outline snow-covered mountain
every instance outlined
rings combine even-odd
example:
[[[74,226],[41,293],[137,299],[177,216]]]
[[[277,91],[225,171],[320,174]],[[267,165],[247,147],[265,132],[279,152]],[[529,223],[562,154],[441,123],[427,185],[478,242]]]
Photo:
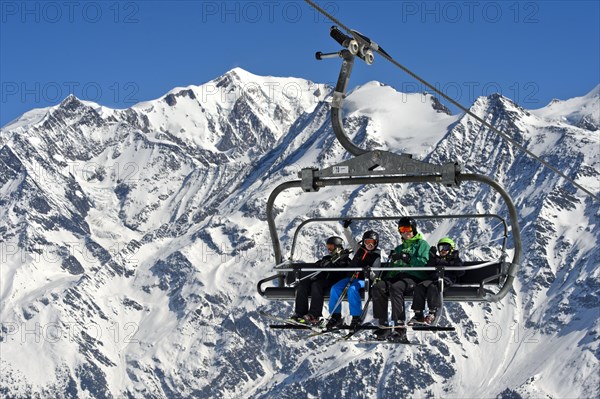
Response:
[[[596,131],[600,129],[600,84],[596,88],[586,95],[581,97],[578,97],[563,101],[556,99],[552,100],[546,107],[537,110],[533,110],[532,113],[537,116],[545,119],[549,119],[553,121],[560,121],[585,129],[592,131]]]
[[[329,118],[330,87],[296,78],[260,77],[237,68],[206,84],[174,89],[161,98],[118,111],[70,97],[55,107],[30,111],[0,131],[0,393],[5,397],[336,397],[342,392],[346,397],[596,397],[600,391],[599,223],[600,205],[512,147],[469,116],[452,115],[430,95],[400,93],[375,81],[354,89],[345,101],[345,126],[359,146],[409,153],[432,162],[462,161],[467,171],[491,175],[509,191],[519,210],[525,254],[514,292],[499,304],[450,304],[446,310],[458,333],[412,337],[428,344],[422,347],[384,346],[369,348],[331,342],[326,337],[305,341],[293,333],[270,331],[258,310],[284,315],[291,313],[291,303],[265,301],[256,292],[256,281],[271,274],[273,259],[265,218],[266,200],[272,189],[305,167],[330,165],[350,157],[332,135]],[[596,193],[600,193],[599,87],[584,97],[555,103],[531,112],[498,95],[479,98],[470,109]],[[489,191],[466,183],[458,189],[425,185],[400,188],[363,186],[345,191],[328,188],[315,193],[286,192],[276,204],[284,248],[289,248],[292,231],[304,218],[317,216],[500,212],[503,206]],[[494,227],[477,221],[451,225],[426,225],[423,230],[430,243],[450,231],[463,247],[475,239],[493,236]],[[339,225],[318,226],[300,238],[299,249],[309,260],[320,254],[319,241],[341,230]],[[391,225],[379,227],[387,241],[398,241]]]

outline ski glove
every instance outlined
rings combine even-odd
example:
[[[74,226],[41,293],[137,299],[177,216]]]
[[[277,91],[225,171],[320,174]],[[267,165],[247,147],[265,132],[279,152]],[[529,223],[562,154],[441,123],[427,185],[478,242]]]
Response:
[[[394,252],[394,250],[392,250],[391,252],[390,250],[389,256],[390,260],[394,261],[401,260],[401,255],[400,253]]]
[[[436,257],[437,255],[437,247],[435,246],[431,246],[430,249],[430,258]]]
[[[352,221],[351,219],[347,219],[343,221],[343,226],[344,228],[348,228],[351,225]]]
[[[331,262],[332,264],[338,262],[341,258],[346,257],[351,253],[351,250],[349,249],[345,249],[338,252],[331,256],[330,264]]]
[[[407,253],[401,253],[400,256],[400,261],[401,259],[404,263],[409,264],[410,260],[411,260],[411,256]]]

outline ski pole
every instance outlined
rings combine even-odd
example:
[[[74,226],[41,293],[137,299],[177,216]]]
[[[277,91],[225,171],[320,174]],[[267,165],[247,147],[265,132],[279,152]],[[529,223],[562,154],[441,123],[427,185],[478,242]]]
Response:
[[[320,266],[323,268],[325,268],[336,263],[337,262],[341,259],[348,255],[351,252],[347,250],[342,250],[334,255],[332,258]],[[293,287],[297,286],[301,281],[306,279],[309,278],[317,276],[322,271],[317,271],[315,272],[310,274],[299,279],[294,281],[291,285]]]
[[[370,282],[368,286],[369,287],[365,287],[365,291],[368,295],[367,299],[363,308],[363,310],[361,314],[361,323],[363,322],[366,316],[366,314],[368,310],[368,306],[372,300],[372,296],[370,292],[372,288],[381,278],[383,271],[379,271],[372,284]],[[379,267],[381,265],[377,265],[375,264],[370,267]],[[379,262],[380,263],[381,263],[379,258],[375,263]],[[369,267],[368,273],[369,271],[369,277],[370,275],[370,269]],[[365,277],[367,274],[366,273],[365,271]],[[389,258],[388,261],[389,263]]]
[[[370,291],[377,281],[379,281],[383,271],[379,271],[377,275],[373,281],[373,284],[365,284],[365,292],[368,296],[368,297],[363,308],[360,316],[361,324],[362,325],[368,311],[368,307],[372,299]],[[360,326],[353,331],[351,331],[342,338],[345,340],[347,340],[353,336],[357,332],[361,329]],[[380,264],[380,259],[377,259],[374,265],[365,269],[365,276],[370,275],[370,267],[377,267],[381,266],[376,264],[379,262]],[[367,281],[370,279],[364,279]]]
[[[341,303],[349,288],[353,282],[358,276],[360,272],[355,272],[350,278],[350,279],[344,288],[334,307],[332,312],[327,320],[327,324],[330,321],[334,311],[341,305]]]
[[[322,272],[321,271],[317,271],[301,278],[299,280],[295,280],[292,284],[289,284],[293,287],[297,286],[300,282],[308,278],[314,277],[315,276]]]
[[[438,286],[440,298],[440,306],[439,313],[436,313],[436,317],[435,317],[433,325],[436,326],[439,324],[439,320],[443,317],[444,311],[444,298],[443,294],[444,288],[444,280],[445,266],[437,266],[438,280]]]

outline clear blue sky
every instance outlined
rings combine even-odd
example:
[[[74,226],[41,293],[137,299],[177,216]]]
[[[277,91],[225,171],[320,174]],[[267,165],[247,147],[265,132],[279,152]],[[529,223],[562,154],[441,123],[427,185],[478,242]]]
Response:
[[[30,109],[56,104],[69,94],[110,107],[125,108],[137,102],[158,98],[174,87],[202,84],[237,66],[259,75],[294,76],[327,83],[335,81],[339,68],[338,60],[315,61],[314,51],[334,51],[339,48],[328,35],[330,24],[301,1],[11,1],[0,0],[0,127]],[[396,59],[468,107],[478,96],[498,91],[529,109],[543,107],[553,98],[565,99],[586,94],[600,82],[600,1],[462,1],[319,1],[321,5],[347,25],[372,38]],[[373,66],[356,64],[351,86],[376,79],[404,91],[421,90],[408,76],[392,67],[383,58],[377,58]]]

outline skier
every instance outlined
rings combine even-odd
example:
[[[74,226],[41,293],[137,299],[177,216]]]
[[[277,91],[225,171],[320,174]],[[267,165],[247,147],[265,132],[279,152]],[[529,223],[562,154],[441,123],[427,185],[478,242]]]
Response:
[[[344,272],[329,272],[323,271],[313,276],[302,279],[296,288],[295,297],[295,313],[289,319],[298,322],[313,325],[318,325],[321,321],[322,312],[324,301],[324,295],[330,287],[344,276]],[[344,242],[342,238],[337,236],[331,236],[326,241],[326,246],[329,254],[325,256],[315,263],[315,267],[347,267],[350,261],[349,255],[350,251],[343,249]],[[312,298],[309,309],[309,296]]]
[[[414,289],[412,309],[415,313],[407,325],[413,325],[419,323],[432,324],[436,317],[436,313],[439,306],[441,306],[440,299],[440,289],[438,281],[438,271],[429,272],[429,278],[418,284]],[[462,266],[463,262],[459,256],[459,251],[455,249],[455,243],[448,237],[444,237],[438,241],[437,246],[432,246],[430,250],[428,266],[448,266],[453,267]],[[464,270],[450,271],[446,269],[443,274],[444,288],[449,287],[456,283],[457,279],[464,274]],[[426,300],[429,311],[427,316],[424,316],[424,309]]]
[[[351,272],[350,275],[334,284],[330,291],[330,297],[329,306],[330,318],[327,324],[327,330],[343,324],[341,313],[341,305],[338,301],[346,288],[350,311],[352,318],[349,327],[352,329],[359,327],[361,323],[362,303],[359,290],[365,287],[364,274],[361,270],[360,272]],[[366,231],[363,235],[358,248],[348,267],[356,268],[375,267],[380,267],[380,252],[377,248],[379,240],[379,234],[373,231]],[[350,223],[346,220],[343,227],[347,228]]]
[[[391,329],[382,329],[376,330],[374,338],[378,340],[388,339],[401,342],[407,342],[406,331],[403,327],[405,319],[404,295],[411,292],[417,284],[429,277],[425,271],[409,271],[403,272],[391,271],[385,273],[382,279],[375,283],[372,290],[374,318],[379,320],[380,327],[392,325],[401,327],[390,335]],[[430,245],[423,239],[422,234],[418,233],[416,222],[413,218],[403,217],[398,221],[398,230],[402,238],[402,243],[390,253],[390,259],[395,263],[391,263],[391,267],[417,267],[424,266],[428,263]],[[391,299],[392,305],[391,323],[387,324],[388,314],[388,299]]]

